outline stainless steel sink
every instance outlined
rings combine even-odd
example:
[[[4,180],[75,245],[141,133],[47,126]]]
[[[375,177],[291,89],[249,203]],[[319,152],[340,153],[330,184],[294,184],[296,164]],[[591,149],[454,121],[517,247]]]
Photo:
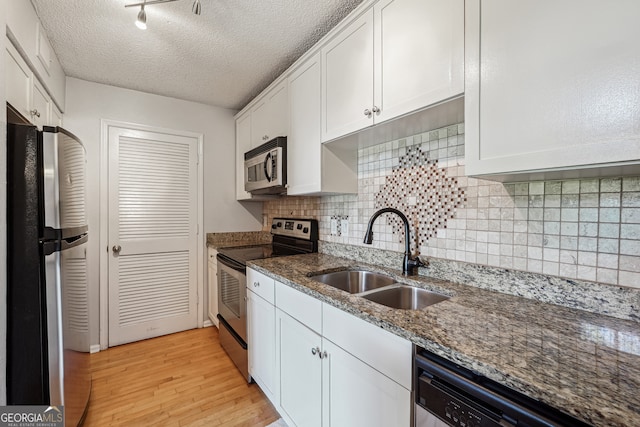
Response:
[[[424,289],[400,284],[396,286],[391,286],[387,288],[378,290],[361,296],[373,302],[397,309],[418,310],[426,307],[449,299],[451,297]]]
[[[360,293],[368,291],[393,284],[397,281],[391,277],[385,275],[364,270],[347,270],[312,276],[309,278],[353,294]]]

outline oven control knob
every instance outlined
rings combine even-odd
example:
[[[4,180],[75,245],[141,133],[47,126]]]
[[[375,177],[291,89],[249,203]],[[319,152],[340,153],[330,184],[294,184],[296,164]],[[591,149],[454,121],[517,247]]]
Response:
[[[303,228],[303,225],[301,224],[297,224],[297,229],[299,230]]]
[[[278,228],[277,227],[277,225],[276,224],[272,224],[271,228],[274,229]]]
[[[303,229],[303,233],[305,233],[305,234],[309,232],[309,228],[308,227],[304,227]]]
[[[278,228],[281,228],[282,226],[282,222],[278,222],[277,225]]]

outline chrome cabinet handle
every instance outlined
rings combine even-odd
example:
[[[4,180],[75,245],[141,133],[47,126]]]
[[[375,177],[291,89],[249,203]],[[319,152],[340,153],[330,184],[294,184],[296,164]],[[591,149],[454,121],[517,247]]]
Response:
[[[375,106],[372,109],[373,113],[379,113],[381,111],[379,107]]]
[[[364,115],[367,116],[371,116],[372,113],[371,110],[367,109],[364,110]]]
[[[321,352],[323,353],[319,353],[319,355],[320,359],[324,359],[328,357],[328,355],[326,351]]]
[[[113,253],[115,254],[119,254],[121,250],[122,249],[120,245],[114,245],[112,248]]]
[[[41,114],[39,113],[37,109],[34,109],[30,111],[30,113],[32,117],[34,116],[40,118]]]
[[[316,348],[312,348],[311,351],[312,355],[314,355],[314,356],[319,352],[319,348],[317,346]]]
[[[254,282],[253,283],[254,287],[259,287],[260,285],[260,283],[256,281]]]

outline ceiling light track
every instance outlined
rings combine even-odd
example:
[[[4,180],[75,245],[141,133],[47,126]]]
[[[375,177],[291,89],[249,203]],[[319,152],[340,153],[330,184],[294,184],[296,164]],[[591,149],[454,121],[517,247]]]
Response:
[[[144,1],[125,5],[125,8],[132,7],[139,7],[141,8],[137,16],[135,23],[137,27],[143,30],[147,28],[146,21],[146,15],[145,6],[153,5],[157,4],[174,2],[179,0],[146,0]],[[196,15],[201,15],[201,4],[200,0],[194,0],[192,7],[192,12]]]

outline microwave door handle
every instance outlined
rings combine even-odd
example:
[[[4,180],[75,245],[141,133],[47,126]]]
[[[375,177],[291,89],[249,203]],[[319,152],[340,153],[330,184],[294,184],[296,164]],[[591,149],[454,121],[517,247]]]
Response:
[[[267,179],[267,181],[271,182],[271,177],[269,173],[270,165],[272,169],[271,162],[271,154],[272,153],[268,152],[265,158],[264,165],[264,170],[265,176]]]

